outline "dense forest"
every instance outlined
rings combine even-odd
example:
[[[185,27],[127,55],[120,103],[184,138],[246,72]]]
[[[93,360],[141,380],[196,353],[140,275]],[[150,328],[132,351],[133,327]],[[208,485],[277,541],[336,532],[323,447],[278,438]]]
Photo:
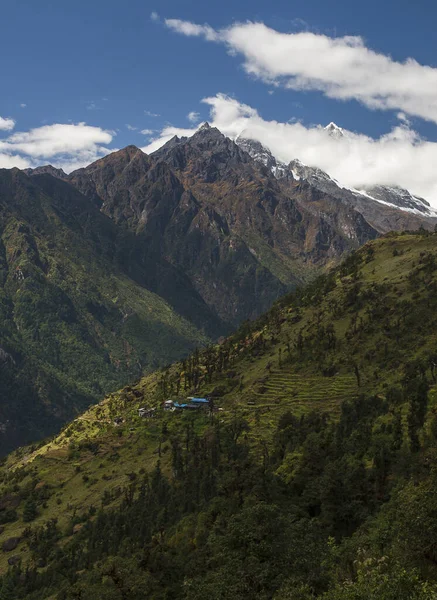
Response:
[[[437,235],[421,231],[415,234],[389,235],[363,247],[332,272],[284,298],[257,321],[244,323],[235,334],[112,395],[64,428],[58,436],[32,447],[22,448],[5,459],[0,476],[0,508],[2,553],[0,599],[55,600],[213,599],[334,600],[429,600],[437,598],[437,385]],[[210,400],[208,410],[163,411],[162,401],[195,395],[206,395]],[[155,417],[139,418],[138,407],[156,407]]]
[[[408,446],[403,444],[400,413],[391,411],[388,403],[375,397],[358,399],[344,405],[338,423],[329,423],[326,415],[312,413],[299,419],[286,412],[279,421],[271,449],[256,461],[244,436],[249,424],[241,418],[222,428],[218,422],[205,423],[201,436],[196,434],[194,421],[185,419],[183,434],[167,433],[171,446],[171,479],[163,475],[159,463],[150,474],[133,473],[117,509],[94,508],[74,519],[84,525],[65,547],[57,545],[62,533],[53,520],[38,529],[28,525],[24,532],[35,563],[49,568],[38,573],[16,567],[4,578],[1,598],[44,598],[59,588],[58,599],[125,598],[253,598],[302,599],[320,597],[328,599],[353,598],[433,598],[437,587],[420,579],[436,576],[435,471],[437,420],[431,421],[429,433],[418,450],[412,427]],[[424,383],[417,380],[409,385],[417,387],[417,404],[427,395]],[[29,500],[24,508],[26,519],[32,519],[32,506]]]

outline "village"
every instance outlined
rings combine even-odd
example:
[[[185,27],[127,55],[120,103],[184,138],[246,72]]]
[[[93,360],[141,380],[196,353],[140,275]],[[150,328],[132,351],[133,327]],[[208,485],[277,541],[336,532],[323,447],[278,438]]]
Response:
[[[162,405],[162,409],[167,412],[184,411],[192,411],[207,410],[211,412],[218,410],[214,405],[212,398],[187,397],[185,403],[178,400],[167,399]],[[156,416],[159,409],[155,407],[153,408],[142,407],[137,410],[140,418],[152,418]]]

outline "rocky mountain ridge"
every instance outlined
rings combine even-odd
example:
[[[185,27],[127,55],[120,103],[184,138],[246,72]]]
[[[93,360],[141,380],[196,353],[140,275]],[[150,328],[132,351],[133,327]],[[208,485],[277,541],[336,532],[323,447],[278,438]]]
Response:
[[[313,271],[338,260],[342,254],[375,237],[377,233],[358,212],[345,205],[339,208],[338,202],[305,184],[286,189],[267,167],[254,160],[244,148],[225,136],[217,129],[205,124],[190,138],[174,138],[152,155],[148,156],[133,146],[110,155],[85,168],[70,174],[67,179],[118,224],[134,232],[146,247],[165,257],[176,268],[184,272],[200,295],[222,320],[234,326],[246,318],[252,318],[267,308],[277,296],[311,275]]]
[[[186,278],[186,283],[213,310],[217,317],[233,327],[246,318],[252,318],[267,308],[275,298],[290,287],[311,276],[312,271],[337,261],[342,254],[387,231],[435,227],[437,215],[425,201],[395,187],[379,186],[359,191],[344,188],[322,170],[304,165],[296,159],[287,165],[279,161],[260,143],[240,135],[233,141],[205,122],[191,138],[173,138],[149,157],[134,146],[128,146],[68,175],[48,167],[39,168],[32,173],[45,171],[72,184],[117,224],[135,234],[140,249],[157,262],[163,259]],[[172,302],[172,284],[163,285],[160,277],[156,276],[151,289]],[[343,136],[345,131],[331,123],[328,127],[332,135]],[[228,274],[241,272],[244,278],[232,279]]]
[[[421,226],[431,229],[437,224],[437,212],[425,199],[415,196],[408,191],[398,186],[377,185],[367,186],[362,186],[360,190],[346,188],[321,169],[303,164],[299,159],[292,160],[288,165],[277,160],[270,151],[258,141],[242,137],[237,137],[236,142],[257,161],[269,168],[276,178],[283,180],[306,181],[313,187],[344,201],[363,215],[366,220],[382,234],[393,230],[414,230]],[[345,135],[344,130],[331,122],[326,128],[332,136],[338,139]]]

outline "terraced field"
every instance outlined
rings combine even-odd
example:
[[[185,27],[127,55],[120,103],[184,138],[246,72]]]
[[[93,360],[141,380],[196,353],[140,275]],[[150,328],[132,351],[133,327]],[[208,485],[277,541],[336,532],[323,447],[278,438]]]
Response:
[[[302,374],[280,370],[273,370],[266,382],[257,384],[252,395],[257,407],[278,405],[282,407],[287,406],[297,414],[315,410],[327,411],[331,413],[336,413],[342,401],[355,397],[358,392],[357,383],[354,375],[340,374],[332,377],[310,376],[306,377]]]

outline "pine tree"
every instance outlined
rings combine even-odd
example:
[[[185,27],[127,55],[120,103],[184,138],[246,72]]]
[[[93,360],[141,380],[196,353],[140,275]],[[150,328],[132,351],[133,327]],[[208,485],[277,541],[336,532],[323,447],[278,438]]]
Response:
[[[36,502],[32,496],[29,496],[25,503],[23,511],[23,521],[25,522],[29,522],[34,520],[38,514]]]
[[[17,599],[15,585],[11,576],[6,575],[3,581],[0,592],[0,600],[13,600]]]

